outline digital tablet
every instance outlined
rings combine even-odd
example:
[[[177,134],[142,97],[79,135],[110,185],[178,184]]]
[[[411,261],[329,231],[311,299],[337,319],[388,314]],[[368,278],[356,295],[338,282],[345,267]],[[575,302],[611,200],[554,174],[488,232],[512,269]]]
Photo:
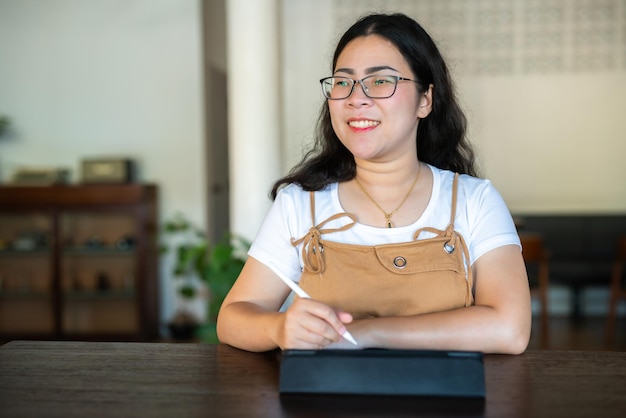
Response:
[[[281,394],[337,394],[448,397],[485,398],[485,389],[483,355],[479,352],[375,349],[355,350],[325,349],[327,350],[282,350],[280,359],[279,390]]]

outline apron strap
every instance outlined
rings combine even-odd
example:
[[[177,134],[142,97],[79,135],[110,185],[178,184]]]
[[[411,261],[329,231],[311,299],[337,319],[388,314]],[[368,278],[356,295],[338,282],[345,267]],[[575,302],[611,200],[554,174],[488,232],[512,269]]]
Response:
[[[297,240],[293,238],[291,240],[291,245],[296,246],[303,242],[302,253],[302,257],[304,265],[308,270],[314,273],[319,273],[324,271],[323,245],[321,241],[321,235],[324,234],[338,232],[346,230],[350,228],[356,224],[356,219],[353,215],[346,213],[336,213],[319,224],[310,228],[307,234]],[[332,221],[339,219],[345,217],[349,218],[350,222],[337,228],[322,229],[325,225]],[[312,225],[315,225],[315,212],[314,192],[309,192],[310,197]]]
[[[438,236],[444,236],[451,237],[454,233],[454,221],[456,213],[458,182],[459,174],[455,173],[453,181],[452,194],[452,198],[450,215],[450,219],[449,223],[444,231],[430,227],[424,227],[416,231],[413,238],[415,240],[417,240],[422,231],[427,231],[433,233]]]
[[[421,232],[427,231],[441,237],[446,237],[450,238],[444,245],[444,250],[448,252],[452,252],[456,250],[454,245],[455,237],[458,237],[458,242],[463,253],[467,275],[467,281],[466,306],[471,305],[472,301],[471,295],[473,291],[473,276],[470,263],[469,252],[463,236],[454,230],[454,221],[456,213],[457,200],[459,177],[459,173],[455,173],[453,180],[451,210],[450,221],[445,231],[430,227],[425,227],[416,231],[414,235],[414,240],[417,240]]]
[[[449,224],[448,229],[452,228],[453,230],[454,226],[454,222],[456,211],[457,195],[458,187],[458,183],[459,173],[455,173],[453,181],[452,203],[451,204],[451,215]]]

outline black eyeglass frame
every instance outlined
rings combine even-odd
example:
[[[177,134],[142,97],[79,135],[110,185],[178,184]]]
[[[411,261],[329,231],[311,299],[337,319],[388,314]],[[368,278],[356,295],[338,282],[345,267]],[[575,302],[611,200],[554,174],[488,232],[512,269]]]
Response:
[[[328,100],[344,100],[350,97],[354,90],[357,83],[360,84],[364,93],[368,98],[375,99],[384,99],[392,97],[395,93],[397,89],[398,81],[409,81],[414,82],[419,84],[419,81],[395,75],[369,75],[359,80],[355,80],[348,77],[342,76],[333,76],[325,77],[319,80],[324,97]],[[375,77],[387,77],[395,79],[394,87],[393,91],[390,95],[384,96],[371,96],[368,92],[368,88],[365,86],[364,81]],[[339,79],[346,80],[351,82],[351,87],[349,93],[345,97],[337,98],[332,98],[328,96],[324,87],[324,82],[330,79]]]

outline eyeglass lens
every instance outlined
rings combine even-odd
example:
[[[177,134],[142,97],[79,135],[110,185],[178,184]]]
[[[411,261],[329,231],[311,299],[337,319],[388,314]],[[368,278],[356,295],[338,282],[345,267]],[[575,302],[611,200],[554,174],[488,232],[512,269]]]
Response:
[[[394,76],[374,75],[366,77],[361,80],[355,80],[345,77],[329,77],[322,80],[322,87],[325,97],[335,100],[348,98],[355,87],[355,83],[360,83],[366,95],[371,98],[387,98],[394,95],[398,78]]]

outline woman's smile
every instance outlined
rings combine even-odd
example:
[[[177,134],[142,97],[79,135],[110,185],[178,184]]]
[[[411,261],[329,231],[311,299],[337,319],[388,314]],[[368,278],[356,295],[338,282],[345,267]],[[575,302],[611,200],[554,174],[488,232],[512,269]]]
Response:
[[[376,120],[366,119],[360,119],[356,118],[348,120],[348,124],[352,129],[354,131],[359,132],[372,130],[378,126],[381,122]]]

